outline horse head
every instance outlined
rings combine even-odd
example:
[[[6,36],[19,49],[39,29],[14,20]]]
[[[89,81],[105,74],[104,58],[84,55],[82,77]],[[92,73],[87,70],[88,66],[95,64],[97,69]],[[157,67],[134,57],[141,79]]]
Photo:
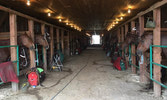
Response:
[[[20,35],[18,38],[18,45],[20,43],[22,45],[30,49],[31,50],[35,50],[35,46],[32,39],[25,33],[25,34]]]
[[[50,42],[51,38],[49,33],[45,32],[44,37],[47,41],[48,42]]]
[[[49,45],[47,40],[44,35],[36,35],[35,38],[35,42],[40,45],[41,45],[47,49],[49,48]]]
[[[151,34],[146,34],[142,36],[137,47],[137,55],[141,56],[141,55],[149,49],[149,47],[152,43],[153,35]]]

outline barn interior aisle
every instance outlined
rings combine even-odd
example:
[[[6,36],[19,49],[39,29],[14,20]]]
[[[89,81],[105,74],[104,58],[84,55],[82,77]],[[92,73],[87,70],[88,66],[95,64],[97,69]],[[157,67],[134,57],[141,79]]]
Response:
[[[156,98],[153,95],[153,91],[145,90],[145,91],[142,89],[146,87],[140,83],[139,82],[139,78],[137,75],[131,74],[131,68],[126,69],[128,70],[123,71],[119,71],[113,67],[111,63],[110,64],[110,60],[106,55],[103,50],[97,47],[91,47],[84,51],[81,55],[75,56],[70,57],[69,59],[65,61],[63,71],[61,72],[52,72],[48,74],[46,80],[41,84],[44,86],[39,86],[35,89],[31,88],[26,92],[21,91],[17,93],[10,91],[11,89],[12,88],[8,87],[4,89],[2,87],[0,94],[0,99],[3,98],[3,99],[12,100],[68,100],[81,100],[162,100],[162,97]],[[163,96],[165,95],[164,93]],[[164,99],[165,100],[165,96]]]

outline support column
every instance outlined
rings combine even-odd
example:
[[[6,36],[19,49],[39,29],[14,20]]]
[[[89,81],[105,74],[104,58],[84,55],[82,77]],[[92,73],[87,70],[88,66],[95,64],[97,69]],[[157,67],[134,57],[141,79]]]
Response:
[[[60,45],[59,33],[59,29],[57,27],[56,32],[56,40],[57,44],[56,42],[57,46],[57,50],[60,50],[59,43]]]
[[[43,61],[44,65],[44,70],[46,73],[47,69],[47,51],[45,47],[43,47],[43,55],[44,63]],[[45,24],[41,24],[41,30],[43,36],[45,33]]]
[[[10,27],[10,45],[17,45],[17,28],[16,19],[16,15],[14,14],[10,14],[9,19],[10,23],[9,21]],[[17,59],[17,51],[16,47],[11,47],[10,50],[11,57],[11,61],[16,61]],[[12,82],[12,90],[14,91],[18,91],[19,89],[19,84],[14,82]],[[17,73],[17,64],[15,63],[13,63],[15,72]]]
[[[128,24],[125,24],[125,36],[124,36],[126,40],[126,36],[128,32]],[[126,64],[128,67],[129,63],[129,57],[126,57]],[[126,54],[128,51],[128,47],[130,46],[126,47],[125,52]]]
[[[143,52],[143,62],[139,62],[140,70],[140,82],[143,83],[148,83],[149,79],[147,78],[145,74],[146,72],[146,65],[145,67],[146,63],[145,61],[144,58],[145,60],[144,54]],[[144,32],[144,16],[140,16],[139,19],[139,28],[140,34],[138,35],[142,36]],[[141,57],[140,58],[141,60]]]
[[[118,29],[117,32],[118,43],[122,42],[121,41],[120,36],[120,29]]]
[[[50,29],[50,38],[51,36],[50,45],[50,52],[51,54],[50,59],[52,60],[54,53],[54,39],[53,30],[53,26],[51,26]]]
[[[123,44],[124,40],[124,27],[122,25],[121,30],[121,41]],[[122,58],[124,59],[125,58],[124,53],[124,48],[122,48]]]
[[[131,50],[132,54],[134,54],[136,53],[135,45],[133,43],[131,46]],[[134,55],[130,56],[133,58],[131,58],[132,60],[132,64],[136,65],[136,57]],[[135,21],[132,21],[131,23],[131,31],[133,31],[132,28],[136,27],[135,26]],[[132,71],[135,75],[136,73],[136,67],[135,67],[132,65],[131,64]]]
[[[34,21],[32,20],[28,20],[28,25],[29,35],[32,39],[34,43]],[[35,51],[33,50],[29,50],[30,56],[30,68],[36,67],[35,58]]]
[[[62,52],[64,55],[64,30],[61,30],[61,42]]]
[[[67,35],[67,53],[69,57],[70,55],[70,32],[68,30]]]
[[[156,8],[158,9],[153,10],[153,17],[156,24],[156,26],[153,31],[153,45],[160,45],[161,41],[161,12],[160,8]],[[161,64],[161,48],[157,47],[154,47],[153,50],[153,62]],[[158,65],[153,65],[153,78],[158,81],[161,82],[161,67],[157,66]],[[154,91],[154,95],[157,97],[159,97],[161,94],[161,86],[158,84],[154,82],[154,89],[153,87]]]

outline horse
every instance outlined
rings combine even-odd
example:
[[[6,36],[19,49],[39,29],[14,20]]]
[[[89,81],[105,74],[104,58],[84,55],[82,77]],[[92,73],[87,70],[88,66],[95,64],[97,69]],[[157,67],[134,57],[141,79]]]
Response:
[[[33,42],[31,38],[25,33],[25,34],[20,35],[17,37],[17,41],[18,45],[22,47],[22,46],[26,46],[25,47],[30,49],[31,50],[35,50],[35,47]],[[7,48],[1,48],[0,51],[0,63],[5,62],[9,60],[10,60],[10,48],[9,47]],[[10,45],[10,40],[8,39],[4,40],[0,40],[0,44],[1,46],[5,46]],[[25,58],[26,55],[21,53],[21,54],[19,54],[20,58]],[[21,52],[22,52],[23,49],[21,49]],[[22,63],[21,61],[20,65]],[[24,52],[25,54],[25,51]],[[27,67],[27,64],[26,65]]]
[[[49,43],[48,43],[50,40],[50,35],[47,33],[43,34],[45,35],[41,35],[39,34],[35,35],[35,41],[34,41],[36,45],[37,43],[38,47],[37,46],[38,50],[38,53],[41,54],[42,54],[42,47],[43,47],[48,50],[49,48]],[[42,55],[39,55],[39,60],[40,66],[44,65],[40,62],[42,62]]]
[[[149,53],[146,52],[149,50],[150,45],[154,44],[153,43],[153,33],[148,33],[143,35],[142,34],[140,41],[139,39],[139,43],[137,47],[137,55],[141,58],[142,55],[147,55],[147,56],[149,60]],[[166,73],[166,69],[164,68],[162,68],[161,71],[162,75],[161,80],[163,82],[167,81],[164,79],[167,77]],[[161,38],[161,45],[167,45],[166,38],[167,40],[167,35],[163,35],[162,33]],[[162,48],[162,53],[164,56],[162,57],[167,58],[167,48]],[[147,63],[147,67],[149,65],[148,61]],[[167,65],[167,64],[164,63],[164,65]],[[149,70],[149,68],[146,69]]]
[[[41,45],[47,49],[49,49],[49,42],[48,44],[49,39],[48,41],[49,38],[47,39],[46,35],[35,35],[35,44],[37,44]]]

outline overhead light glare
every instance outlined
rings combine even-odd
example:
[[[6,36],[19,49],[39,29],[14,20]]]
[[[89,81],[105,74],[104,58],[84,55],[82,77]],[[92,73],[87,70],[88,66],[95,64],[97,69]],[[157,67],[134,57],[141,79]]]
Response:
[[[27,3],[26,3],[29,7],[31,5],[30,0],[27,0]]]

